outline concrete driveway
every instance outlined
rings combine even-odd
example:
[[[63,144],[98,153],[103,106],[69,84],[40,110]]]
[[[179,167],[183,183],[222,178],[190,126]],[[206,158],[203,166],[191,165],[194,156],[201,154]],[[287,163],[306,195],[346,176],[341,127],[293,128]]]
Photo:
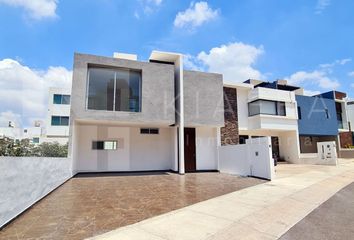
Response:
[[[29,209],[0,231],[0,239],[81,239],[98,235],[117,228],[138,222],[145,219],[225,194],[266,182],[262,180],[251,178],[243,178],[226,174],[214,173],[192,173],[181,176],[176,174],[166,173],[132,174],[108,174],[98,175],[92,174],[80,175],[70,180]]]

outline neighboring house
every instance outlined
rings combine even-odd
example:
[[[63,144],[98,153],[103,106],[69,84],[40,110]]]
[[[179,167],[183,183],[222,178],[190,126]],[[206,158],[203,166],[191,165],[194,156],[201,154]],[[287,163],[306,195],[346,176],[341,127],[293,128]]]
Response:
[[[349,128],[349,119],[347,113],[347,104],[346,97],[347,97],[346,93],[341,92],[337,91],[331,91],[318,95],[322,97],[333,100],[335,104],[335,110],[337,125],[338,132],[337,145],[338,151],[343,148],[344,148],[348,145],[352,145],[352,134]]]
[[[74,62],[71,102],[69,156],[73,158],[73,172],[135,171],[172,170],[181,173],[202,170],[218,170],[218,147],[220,143],[219,128],[224,126],[223,82],[222,75],[218,74],[190,71],[184,71],[183,66],[183,57],[179,54],[153,51],[148,62],[138,61],[136,55],[126,54],[114,54],[114,58],[75,53]]]
[[[347,111],[346,111],[348,119],[348,130],[346,131],[340,132],[340,146],[343,148],[347,148],[351,146],[354,146],[354,133],[353,129],[354,125],[354,101],[352,100],[347,100],[346,105]],[[351,154],[354,158],[354,153],[352,154]],[[352,150],[353,152],[354,150],[354,149]]]
[[[70,89],[56,88],[50,88],[49,91],[48,110],[46,124],[46,135],[43,141],[48,142],[57,142],[61,144],[67,144],[69,135],[70,103]]]
[[[228,97],[236,98],[237,104],[237,118],[232,120],[237,125],[239,136],[238,143],[236,138],[232,140],[233,144],[244,144],[247,138],[255,138],[263,136],[270,136],[272,140],[273,157],[279,160],[285,160],[291,162],[297,162],[299,157],[298,125],[297,124],[297,108],[295,94],[300,88],[287,85],[286,81],[280,80],[270,83],[252,79],[241,83],[224,84]],[[224,131],[228,128],[226,121],[225,128],[221,130],[221,136],[225,135]],[[236,129],[231,130],[236,134]],[[222,141],[224,145],[228,143]],[[230,118],[225,117],[226,120]],[[228,104],[231,106],[234,104]],[[227,112],[229,112],[225,106]]]
[[[1,127],[0,130],[0,138],[2,138],[6,137],[15,140],[29,139],[31,143],[36,144],[38,144],[42,142],[44,137],[44,129],[43,129],[41,121],[35,121],[32,127],[23,128],[19,128],[9,123],[9,127]]]
[[[338,125],[336,109],[336,104],[334,99],[330,99],[322,97],[322,95],[316,96],[305,96],[297,95],[296,98],[298,106],[298,125],[299,131],[300,151],[301,157],[305,158],[308,157],[316,157],[318,152],[317,147],[317,143],[320,142],[333,141],[337,142],[338,134]]]
[[[336,142],[338,152],[345,139],[352,138],[352,133],[348,134],[348,120],[345,101],[346,94],[341,92],[333,91],[315,96],[305,96],[302,88],[288,85],[286,80],[279,80],[272,82],[267,82],[251,79],[241,83],[224,84],[224,96],[230,101],[225,101],[225,128],[221,128],[221,145],[234,144],[244,144],[248,138],[256,138],[264,136],[271,136],[273,157],[279,161],[283,160],[294,163],[305,163],[312,159],[317,158],[317,142],[321,142],[332,141]],[[348,140],[344,143],[348,144]]]
[[[347,103],[347,113],[349,125],[349,128],[352,132],[354,129],[354,100],[348,100]]]

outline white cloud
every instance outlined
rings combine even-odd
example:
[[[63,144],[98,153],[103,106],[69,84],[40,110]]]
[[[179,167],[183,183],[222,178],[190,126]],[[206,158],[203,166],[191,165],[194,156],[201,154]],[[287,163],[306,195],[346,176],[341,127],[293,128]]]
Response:
[[[308,96],[312,96],[317,95],[321,93],[320,91],[316,91],[308,90],[305,89],[304,91],[304,95]]]
[[[190,70],[203,71],[205,70],[202,65],[202,63],[197,59],[198,58],[189,54],[185,54],[183,59],[184,67],[185,69]]]
[[[10,6],[24,8],[26,12],[29,16],[30,18],[38,20],[45,18],[53,18],[57,16],[56,13],[57,6],[58,2],[58,0],[0,0],[0,3],[6,4]]]
[[[146,15],[152,14],[153,12],[157,11],[160,5],[162,4],[163,0],[138,0],[139,4],[140,2],[141,10],[135,10],[134,15],[135,18],[140,19],[140,14],[141,12]]]
[[[354,71],[350,72],[348,74],[349,77],[354,77]]]
[[[208,6],[208,3],[206,2],[201,1],[196,3],[192,2],[189,8],[182,12],[178,12],[174,21],[174,26],[180,28],[186,27],[192,29],[201,25],[218,17],[219,13],[219,10],[214,10]]]
[[[63,67],[50,67],[46,70],[35,70],[21,64],[17,61],[12,59],[2,59],[0,63],[0,112],[7,112],[9,111],[21,115],[23,124],[30,124],[29,120],[36,119],[41,119],[45,118],[47,112],[48,94],[48,88],[51,87],[71,88],[71,82],[72,72]]]
[[[324,89],[335,89],[339,87],[340,86],[339,82],[335,79],[329,77],[327,72],[325,71],[319,70],[315,70],[311,72],[301,71],[299,71],[286,78],[290,84],[297,85],[303,84],[307,85],[311,85],[318,86]]]
[[[324,68],[329,69],[339,65],[344,65],[352,60],[351,58],[346,58],[344,59],[338,59],[334,61],[331,63],[320,64],[319,66],[322,68]]]
[[[346,64],[353,59],[347,58],[343,59],[338,59],[330,63],[320,64],[318,68],[312,71],[299,71],[286,78],[289,82],[291,84],[297,85],[301,84],[307,87],[311,86],[324,89],[337,89],[340,85],[339,81],[334,77],[333,78],[333,73],[336,67],[339,67]]]
[[[21,126],[21,116],[18,114],[16,114],[11,111],[0,112],[0,127],[8,127],[10,121],[14,123],[16,127],[17,126]]]
[[[320,14],[331,4],[331,0],[318,0],[316,5],[315,12],[316,14]]]
[[[254,65],[258,59],[264,52],[263,46],[256,47],[251,45],[245,44],[241,42],[234,42],[219,47],[215,47],[210,50],[209,53],[204,52],[204,51],[198,54],[197,59],[201,64],[205,66],[205,70],[212,72],[222,73],[225,82],[242,82],[250,78],[257,79],[263,78],[260,71],[254,68],[253,64]]]

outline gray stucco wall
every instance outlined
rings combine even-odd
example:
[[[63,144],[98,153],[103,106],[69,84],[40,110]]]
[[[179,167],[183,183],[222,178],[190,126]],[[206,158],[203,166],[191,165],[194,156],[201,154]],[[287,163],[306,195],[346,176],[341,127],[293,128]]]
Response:
[[[74,57],[74,67],[71,98],[71,116],[72,120],[79,119],[88,120],[111,121],[119,121],[120,123],[135,124],[158,124],[167,126],[175,123],[174,82],[174,65],[135,61],[76,53]],[[141,112],[128,112],[108,111],[86,110],[86,93],[87,73],[89,64],[97,66],[134,69],[142,71],[142,101]]]
[[[223,90],[223,80],[221,74],[209,73],[193,71],[184,71],[184,79],[183,83],[184,95],[184,119],[186,127],[201,126],[213,126],[220,127],[224,126],[224,113]]]
[[[71,166],[72,168],[72,161],[68,158],[55,158],[15,157],[0,157],[0,227],[2,226],[18,215],[53,190],[70,178],[72,177]]]

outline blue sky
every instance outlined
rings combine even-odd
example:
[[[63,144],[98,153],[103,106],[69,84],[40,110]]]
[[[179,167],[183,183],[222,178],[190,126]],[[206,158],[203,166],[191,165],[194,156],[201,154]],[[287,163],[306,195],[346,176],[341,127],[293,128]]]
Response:
[[[44,91],[49,86],[69,86],[74,52],[80,52],[108,56],[112,56],[114,51],[138,54],[140,60],[146,60],[153,49],[185,53],[188,57],[187,68],[224,73],[228,81],[240,82],[252,77],[271,81],[286,78],[293,84],[303,86],[310,94],[335,89],[347,92],[352,98],[354,89],[354,0],[300,0],[296,1],[264,0],[213,1],[129,0],[72,1],[68,0],[32,0],[27,3],[17,0],[0,0],[0,84],[0,114],[0,124],[12,116],[25,125],[37,118],[42,118],[46,111],[46,94],[34,100],[28,99],[37,91]],[[28,93],[24,91],[26,84],[32,86],[37,80],[43,87],[33,89]],[[16,101],[3,100],[10,94],[14,97],[16,89],[21,89]]]

